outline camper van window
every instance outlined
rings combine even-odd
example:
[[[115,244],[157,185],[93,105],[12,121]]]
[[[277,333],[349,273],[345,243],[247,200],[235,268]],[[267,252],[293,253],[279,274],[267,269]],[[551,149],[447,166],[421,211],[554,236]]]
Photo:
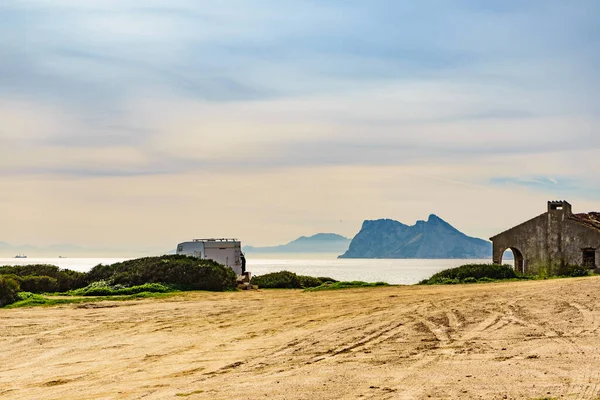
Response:
[[[182,252],[183,250],[183,245],[178,245],[177,250],[178,252]]]

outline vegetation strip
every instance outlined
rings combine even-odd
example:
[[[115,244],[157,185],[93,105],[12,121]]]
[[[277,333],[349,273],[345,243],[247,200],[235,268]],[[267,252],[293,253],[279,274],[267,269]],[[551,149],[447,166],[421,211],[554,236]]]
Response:
[[[92,301],[88,300],[63,298],[57,299],[41,295],[51,293],[66,296],[88,297],[109,296],[111,300],[120,300],[145,297],[155,297],[177,291],[190,290],[228,291],[236,288],[237,276],[232,269],[219,264],[214,261],[179,255],[158,256],[130,260],[110,265],[98,265],[86,273],[68,270],[45,264],[0,267],[0,307],[11,305],[24,306],[63,304]]]
[[[124,295],[116,296],[86,297],[60,298],[50,297],[43,295],[26,292],[20,292],[18,295],[17,301],[4,307],[5,308],[35,307],[40,306],[50,306],[70,304],[91,303],[107,301],[122,301],[149,298],[160,298],[169,297],[178,294],[177,292],[165,293],[157,293],[143,292],[131,295],[123,296]]]
[[[525,280],[546,279],[549,277],[541,276],[529,276],[518,273],[509,265],[485,264],[468,264],[459,267],[447,269],[439,272],[429,278],[422,281],[418,284],[432,285],[433,284],[457,284],[480,283],[513,280]],[[563,275],[554,278],[567,277],[577,277],[590,275],[589,270],[574,266],[569,266],[564,269]]]
[[[379,282],[371,283],[360,281],[351,281],[347,282],[343,281],[341,282],[325,283],[319,286],[305,289],[305,291],[312,291],[335,290],[344,289],[359,288],[374,287],[385,286],[389,286],[389,284],[384,282]]]
[[[159,256],[131,260],[110,265],[98,265],[87,273],[66,270],[50,265],[0,266],[0,307],[12,308],[30,306],[40,306],[92,302],[103,300],[126,300],[151,297],[164,297],[183,290],[203,290],[218,291],[235,290],[237,277],[233,270],[210,260],[206,260],[180,255]],[[458,267],[442,270],[419,284],[462,284],[514,280],[547,279],[541,276],[525,276],[518,273],[509,265],[484,264],[469,264]],[[359,281],[341,282],[328,277],[315,277],[299,275],[289,271],[281,271],[253,277],[251,283],[265,289],[303,289],[307,291],[337,290],[342,289],[387,286],[385,282],[370,283]],[[564,277],[589,275],[589,270],[567,265],[564,269]],[[56,295],[48,297],[48,293]]]

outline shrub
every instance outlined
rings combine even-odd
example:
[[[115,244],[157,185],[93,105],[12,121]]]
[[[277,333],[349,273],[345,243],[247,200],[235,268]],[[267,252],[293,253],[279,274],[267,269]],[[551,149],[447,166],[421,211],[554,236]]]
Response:
[[[308,276],[299,276],[301,285],[304,288],[317,287],[323,284],[324,282],[319,279],[319,278]]]
[[[590,275],[590,269],[576,265],[569,265],[559,270],[559,275],[569,277],[579,277],[586,276]]]
[[[468,278],[473,278],[481,282],[483,278],[488,278],[492,280],[498,280],[518,278],[518,276],[512,267],[508,265],[486,264],[470,264],[441,271],[435,274],[430,278],[422,281],[421,284],[456,284]]]
[[[303,287],[299,276],[292,272],[286,271],[276,272],[252,277],[251,282],[253,285],[257,285],[262,288],[301,288]]]
[[[12,274],[20,276],[48,276],[56,278],[60,270],[57,266],[45,264],[29,264],[31,265],[8,266],[4,266],[0,267],[0,275]]]
[[[37,265],[9,266],[0,267],[0,276],[10,276],[12,280],[22,283],[23,290],[36,293],[60,291],[74,294],[92,296],[102,296],[114,294],[135,294],[145,292],[155,292],[160,293],[168,291],[175,287],[184,290],[210,290],[214,291],[231,290],[235,288],[237,277],[232,269],[219,264],[211,260],[203,260],[192,257],[177,255],[140,258],[110,265],[97,265],[88,273],[66,270],[62,270],[55,266],[42,264]]]
[[[22,291],[34,293],[39,293],[56,292],[59,287],[57,279],[47,276],[36,276],[31,275],[23,277],[19,277],[20,286]]]
[[[468,277],[464,279],[463,278],[462,283],[476,283],[477,281],[478,280],[474,277]]]
[[[252,285],[257,285],[262,288],[296,289],[316,287],[320,286],[326,282],[338,282],[331,278],[323,277],[318,278],[309,276],[298,275],[289,271],[281,271],[253,277],[251,281]]]
[[[18,298],[17,296],[20,289],[19,283],[14,279],[0,275],[0,307],[3,307],[7,305],[15,302]]]
[[[94,267],[87,273],[87,277],[90,283],[100,281],[105,281],[110,279],[116,273],[119,263],[108,265],[99,264]]]
[[[219,264],[211,260],[202,260],[197,258],[180,255],[169,255],[165,256],[140,258],[110,265],[99,265],[93,268],[88,274],[88,280],[92,282],[101,280],[110,281],[112,285],[121,285],[129,287],[143,285],[147,283],[160,283],[170,285],[177,285],[183,288],[197,290],[207,290],[216,291],[231,290],[235,288],[237,277],[234,271],[230,268]]]
[[[29,277],[33,276],[42,277],[49,277],[55,279],[57,283],[57,288],[52,290],[62,291],[66,291],[84,287],[89,283],[86,273],[65,269],[61,269],[56,266],[44,264],[31,264],[33,265],[11,266],[6,266],[0,267],[0,275],[13,275],[21,277]]]
[[[69,290],[73,290],[87,286],[90,281],[86,273],[65,269],[60,271],[56,277],[58,286],[57,290],[61,292],[65,292]]]

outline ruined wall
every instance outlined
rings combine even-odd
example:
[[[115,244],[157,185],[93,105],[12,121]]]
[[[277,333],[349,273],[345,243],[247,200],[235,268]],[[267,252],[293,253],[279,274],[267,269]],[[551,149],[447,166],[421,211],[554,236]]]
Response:
[[[549,258],[547,253],[548,243],[548,221],[546,213],[535,218],[492,238],[493,244],[493,261],[498,264],[502,263],[502,255],[508,249],[515,249],[517,253],[515,256],[515,268],[519,271],[518,261],[520,252],[524,260],[523,271],[518,272],[533,273],[531,264],[536,264],[547,262]]]
[[[588,248],[595,248],[595,256],[596,268],[600,268],[600,231],[594,230],[574,221],[568,220],[563,231],[564,237],[563,243],[564,263],[571,265],[582,265],[583,261],[583,249]]]
[[[553,208],[558,204],[550,202],[548,212],[492,238],[493,244],[493,262],[502,263],[502,253],[508,249],[516,249],[515,260],[515,268],[527,274],[546,275],[559,275],[567,265],[583,265],[583,248],[595,248],[595,256],[596,268],[600,267],[600,232],[585,226],[571,219],[572,214],[570,205],[566,203],[558,209]],[[520,254],[523,258],[522,271],[518,263]]]

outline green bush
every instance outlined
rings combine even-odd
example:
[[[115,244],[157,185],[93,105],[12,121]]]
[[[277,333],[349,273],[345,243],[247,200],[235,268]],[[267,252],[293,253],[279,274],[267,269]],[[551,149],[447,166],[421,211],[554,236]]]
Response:
[[[289,271],[279,271],[281,272],[276,272],[253,277],[251,281],[252,285],[257,285],[261,288],[278,288],[282,289],[286,288],[291,289],[296,289],[317,287],[326,282],[338,282],[330,278],[321,278],[299,275]]]
[[[108,265],[99,264],[94,267],[87,273],[87,277],[91,285],[93,282],[104,281],[110,280],[112,276],[116,274],[118,266],[122,263],[116,263]]]
[[[56,266],[44,264],[31,264],[33,265],[11,266],[4,266],[0,267],[0,275],[14,275],[20,277],[30,277],[34,276],[41,277],[48,277],[56,280],[57,287],[52,290],[44,290],[47,291],[60,291],[62,292],[79,288],[84,287],[89,283],[86,273],[74,271],[66,269],[61,269]]]
[[[84,287],[88,285],[90,281],[88,277],[87,273],[80,272],[66,269],[62,269],[55,278],[57,279],[58,287],[57,291],[64,292]]]
[[[0,267],[0,275],[14,274],[20,276],[48,276],[56,278],[59,273],[60,269],[59,267],[53,265],[43,264],[29,264],[31,265],[8,266],[4,266]]]
[[[110,281],[112,285],[122,285],[127,287],[138,286],[150,283],[160,283],[170,285],[176,285],[183,288],[195,290],[207,290],[216,291],[231,290],[235,288],[237,279],[235,272],[230,268],[219,264],[211,260],[202,260],[197,258],[180,255],[168,255],[166,256],[141,258],[108,265],[98,265],[89,272],[87,277],[90,282],[102,280]]]
[[[252,277],[251,282],[253,285],[257,285],[261,288],[303,288],[300,277],[296,274],[292,272],[286,271],[281,271]]]
[[[22,291],[36,293],[41,293],[56,292],[59,287],[57,279],[47,276],[35,276],[31,275],[29,276],[19,277],[20,286]]]
[[[18,266],[6,266],[0,267],[0,275],[9,276],[22,284],[23,290],[35,293],[50,292],[72,292],[86,287],[85,294],[91,296],[98,296],[114,294],[135,294],[145,291],[163,293],[164,289],[153,286],[145,286],[145,290],[137,291],[131,288],[151,284],[164,284],[186,290],[211,290],[215,291],[230,290],[235,288],[237,277],[234,271],[211,260],[201,260],[197,258],[178,255],[141,258],[108,265],[99,265],[95,267],[88,273],[66,270],[62,270],[56,266],[42,264]],[[100,281],[105,281],[109,283],[92,284]],[[119,293],[114,292],[118,289],[124,289]]]
[[[590,269],[588,268],[583,267],[575,265],[568,265],[560,270],[559,273],[560,276],[573,277],[579,277],[586,276],[590,275]]]
[[[459,283],[468,278],[473,278],[481,282],[483,278],[488,278],[494,280],[500,280],[518,278],[518,275],[510,265],[484,264],[469,264],[458,267],[444,270],[435,274],[430,278],[422,281],[421,284],[454,284]]]
[[[299,279],[300,277],[301,286],[304,288],[316,287],[322,285],[323,283],[319,278],[307,276],[301,276],[300,274]]]
[[[20,289],[19,283],[14,279],[0,275],[0,308],[13,303],[18,300],[17,296]]]
[[[474,277],[468,277],[464,279],[463,278],[462,283],[476,283],[477,281],[478,280]]]

